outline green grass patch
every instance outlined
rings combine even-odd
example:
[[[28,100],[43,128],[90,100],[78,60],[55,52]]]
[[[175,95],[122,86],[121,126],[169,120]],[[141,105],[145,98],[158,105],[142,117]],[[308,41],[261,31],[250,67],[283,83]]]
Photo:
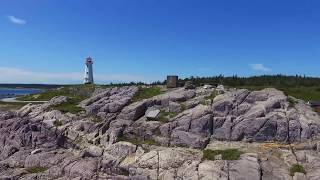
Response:
[[[181,110],[183,113],[183,111],[187,110],[187,106],[186,105],[181,103],[180,106],[181,104]]]
[[[290,171],[290,175],[293,176],[294,176],[294,175],[296,172],[306,174],[306,172],[303,166],[299,164],[295,164],[291,166]]]
[[[17,100],[26,101],[48,101],[55,97],[60,96],[64,96],[68,97],[68,101],[66,102],[53,107],[53,109],[58,110],[64,113],[70,112],[71,113],[75,114],[80,112],[84,110],[80,107],[78,107],[78,104],[83,100],[91,96],[91,95],[94,91],[96,87],[95,85],[85,84],[87,85],[77,85],[67,86],[56,89],[51,89],[46,91],[39,94],[28,95],[17,98]]]
[[[136,93],[132,99],[133,102],[136,102],[141,100],[150,98],[157,95],[162,94],[161,88],[156,86],[151,86],[153,87],[146,87],[148,88],[140,87],[139,88],[139,89],[137,93]]]
[[[82,99],[69,98],[68,101],[52,107],[54,108],[52,109],[58,110],[64,113],[69,113],[67,112],[75,114],[80,112],[84,110],[80,107],[78,105]]]
[[[242,88],[247,89],[251,91],[256,91],[261,90],[267,88],[275,88],[280,90],[284,92],[285,95],[295,97],[295,98],[303,100],[307,102],[310,101],[316,101],[320,100],[320,88],[319,86],[311,87],[302,87],[304,86],[298,87],[284,87],[278,86],[280,87],[274,86],[240,86],[236,88]]]
[[[173,118],[177,116],[179,114],[175,112],[167,112],[163,110],[161,110],[159,116],[158,120],[163,123],[165,123],[169,122],[170,118]]]
[[[301,99],[307,102],[310,101],[315,101],[320,100],[320,93],[319,88],[315,87],[297,87],[295,88],[278,88],[278,89],[283,91],[285,94],[289,95],[298,99]]]
[[[35,94],[18,97],[17,100],[24,101],[48,101],[57,96],[66,96],[72,98],[84,99],[88,97],[93,93],[95,89],[95,85],[92,85],[88,84],[86,85],[77,85],[62,87],[57,89],[53,89],[47,90],[39,94]]]
[[[222,155],[222,160],[238,160],[243,152],[242,152],[237,149],[228,149],[224,150],[204,150],[203,153],[203,159],[208,160],[215,160],[215,157],[218,155]]]
[[[21,108],[27,104],[29,103],[14,102],[4,102],[0,101],[0,110],[5,110],[3,111],[12,110],[17,110]]]
[[[30,167],[26,169],[27,172],[32,174],[45,172],[46,170],[47,172],[48,168],[37,166],[33,167]]]
[[[126,136],[122,135],[123,136],[119,136],[117,140],[118,142],[121,141],[129,142],[133,144],[138,146],[139,145],[144,145],[142,144],[151,145],[156,145],[156,146],[160,145],[159,143],[152,139],[147,139],[143,140],[135,138],[127,138]]]

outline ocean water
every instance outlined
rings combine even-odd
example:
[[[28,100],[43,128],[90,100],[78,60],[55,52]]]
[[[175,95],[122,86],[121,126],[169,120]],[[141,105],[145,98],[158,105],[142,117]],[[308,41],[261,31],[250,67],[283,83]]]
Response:
[[[22,89],[18,88],[0,88],[0,98],[14,97],[17,96],[32,94],[34,94],[42,92],[42,90],[38,89],[30,89],[20,88]]]

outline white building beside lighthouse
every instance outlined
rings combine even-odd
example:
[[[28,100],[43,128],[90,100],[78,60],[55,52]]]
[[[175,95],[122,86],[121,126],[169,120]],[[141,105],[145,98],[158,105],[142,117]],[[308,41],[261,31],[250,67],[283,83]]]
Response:
[[[85,71],[84,84],[92,84],[94,83],[93,76],[93,71],[92,64],[93,66],[93,61],[91,57],[87,57],[89,58],[86,58],[85,65]]]

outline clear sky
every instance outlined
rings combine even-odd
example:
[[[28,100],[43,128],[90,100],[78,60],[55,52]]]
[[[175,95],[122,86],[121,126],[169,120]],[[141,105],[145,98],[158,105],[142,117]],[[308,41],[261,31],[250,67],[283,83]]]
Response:
[[[94,71],[96,82],[105,83],[112,81],[146,81],[163,80],[167,74],[176,74],[182,77],[197,76],[209,76],[223,74],[245,76],[267,74],[296,74],[316,76],[320,76],[320,0],[315,0],[0,0],[0,83],[81,83],[84,72],[84,59],[90,55],[94,60]]]

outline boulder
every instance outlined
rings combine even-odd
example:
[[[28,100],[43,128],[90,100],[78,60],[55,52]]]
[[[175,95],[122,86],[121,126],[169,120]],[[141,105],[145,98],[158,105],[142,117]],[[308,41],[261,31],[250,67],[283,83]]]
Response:
[[[156,109],[154,110],[149,111],[146,115],[146,118],[149,120],[154,120],[158,118],[160,113],[160,110]]]
[[[182,109],[181,105],[178,103],[170,101],[169,104],[169,106],[168,111],[171,112],[177,113],[181,111]]]
[[[127,106],[123,109],[118,117],[120,119],[129,120],[134,121],[138,119],[144,115],[148,107],[148,100],[144,100],[132,104],[128,106]]]
[[[100,147],[94,145],[90,145],[89,147],[84,150],[83,156],[86,157],[99,157],[103,155],[104,150]]]
[[[228,166],[226,161],[220,160],[216,160],[218,161],[205,161],[200,163],[198,169],[199,175],[199,179],[202,180],[227,180],[229,179],[228,174]]]
[[[43,152],[42,151],[41,149],[36,149],[32,151],[31,154],[31,155],[39,153]]]
[[[133,154],[137,150],[137,146],[132,144],[132,143],[120,141],[107,147],[104,149],[103,158],[106,159],[107,159],[113,163],[111,164],[118,164],[123,160],[129,155]]]
[[[240,159],[235,161],[230,162],[229,167],[229,174],[230,180],[246,179],[255,180],[259,180],[261,179],[260,166],[258,160],[258,155],[253,153],[249,153],[241,155]]]
[[[123,108],[129,104],[131,100],[134,95],[138,90],[138,87],[132,86],[126,86],[124,87],[117,87],[111,88],[101,89],[95,92],[93,96],[81,102],[80,105],[83,108],[88,112],[86,113],[97,114],[103,112],[107,114],[112,113],[119,113]]]
[[[98,169],[98,163],[97,159],[82,159],[80,160],[70,164],[64,168],[65,173],[68,174],[68,177],[75,178],[80,177],[90,179],[92,179],[95,175]]]

